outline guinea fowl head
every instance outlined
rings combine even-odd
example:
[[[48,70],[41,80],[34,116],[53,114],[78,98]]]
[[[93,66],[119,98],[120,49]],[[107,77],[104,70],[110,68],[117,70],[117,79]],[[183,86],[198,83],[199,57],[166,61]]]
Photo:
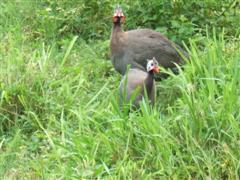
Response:
[[[147,59],[148,60],[147,64],[147,72],[158,73],[160,72],[160,70],[158,66],[158,62],[155,58],[154,56],[153,59],[149,59],[151,60]]]
[[[125,22],[125,17],[123,13],[122,9],[120,5],[117,5],[115,8],[113,16],[113,23],[116,25],[122,25],[120,24]]]

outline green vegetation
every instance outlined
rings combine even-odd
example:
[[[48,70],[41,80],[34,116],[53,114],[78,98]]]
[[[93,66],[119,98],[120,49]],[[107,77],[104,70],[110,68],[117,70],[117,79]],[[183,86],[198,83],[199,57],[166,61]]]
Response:
[[[63,0],[59,1],[45,0],[34,1],[28,0],[1,0],[0,7],[0,159],[0,177],[6,178],[35,179],[96,179],[152,179],[156,178],[191,179],[239,179],[240,173],[240,70],[240,46],[239,1],[213,1],[157,1],[145,2],[139,1],[105,1]],[[178,76],[171,74],[169,79],[157,83],[157,103],[153,108],[143,101],[139,112],[123,113],[118,106],[118,88],[121,77],[114,70],[108,58],[108,47],[111,24],[112,9],[117,2],[122,4],[126,11],[127,19],[126,29],[141,27],[150,27],[158,30],[177,42],[184,40],[192,58]],[[211,28],[208,32],[206,26]]]

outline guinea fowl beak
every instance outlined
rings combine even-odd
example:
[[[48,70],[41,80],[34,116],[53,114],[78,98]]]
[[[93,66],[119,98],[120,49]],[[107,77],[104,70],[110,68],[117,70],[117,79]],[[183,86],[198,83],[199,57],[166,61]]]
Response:
[[[158,67],[154,67],[153,70],[154,73],[159,73],[160,72],[160,68],[157,66]]]

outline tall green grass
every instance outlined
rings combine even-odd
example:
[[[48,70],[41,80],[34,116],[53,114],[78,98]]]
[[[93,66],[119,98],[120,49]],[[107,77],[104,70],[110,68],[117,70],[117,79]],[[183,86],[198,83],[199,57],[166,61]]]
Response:
[[[240,138],[240,92],[239,81],[240,51],[239,40],[225,39],[224,35],[207,36],[199,40],[191,39],[188,48],[191,58],[177,76],[163,69],[171,75],[169,79],[157,83],[157,102],[153,108],[144,100],[139,111],[128,113],[121,111],[118,102],[120,77],[105,56],[109,41],[99,41],[89,44],[77,36],[64,37],[61,41],[61,46],[54,40],[47,41],[40,39],[34,42],[30,41],[29,34],[24,33],[25,22],[21,18],[8,16],[0,11],[1,17],[5,16],[4,23],[1,30],[0,55],[0,177],[4,178],[35,179],[39,178],[46,179],[155,179],[239,179],[240,171],[239,154]],[[14,13],[10,6],[6,6],[5,12]]]
[[[96,49],[103,44],[88,45],[76,37],[66,42],[63,50],[42,44],[41,48],[33,49],[15,41],[10,35],[7,40],[1,43],[1,49],[2,57],[0,62],[1,86],[0,129],[1,137],[0,172],[3,177],[52,178],[92,178],[96,177],[123,178],[157,178],[161,177],[186,178],[226,178],[235,179],[239,178],[239,149],[239,105],[239,44],[226,42],[223,36],[203,39],[204,45],[199,51],[198,42],[192,41],[189,50],[191,58],[180,75],[176,76],[172,74],[170,78],[157,84],[157,104],[152,108],[144,101],[139,112],[123,113],[118,105],[118,89],[120,77],[113,69],[111,64],[96,53]]]

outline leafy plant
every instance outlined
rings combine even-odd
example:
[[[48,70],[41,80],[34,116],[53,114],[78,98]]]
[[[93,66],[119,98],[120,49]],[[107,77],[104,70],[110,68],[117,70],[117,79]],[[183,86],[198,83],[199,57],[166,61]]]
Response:
[[[23,29],[34,39],[43,38],[46,42],[50,39],[55,39],[60,40],[62,36],[68,36],[77,35],[86,40],[97,39],[104,39],[109,38],[112,24],[111,19],[114,7],[119,3],[123,6],[127,21],[125,29],[131,29],[141,27],[153,28],[165,34],[176,42],[186,41],[193,36],[205,35],[206,31],[205,32],[206,27],[215,27],[219,33],[224,28],[227,36],[235,36],[240,34],[239,26],[240,13],[238,10],[239,3],[235,0],[225,0],[220,3],[217,1],[210,1],[206,0],[202,1],[197,1],[191,0],[186,2],[185,0],[175,1],[160,1],[156,0],[150,1],[115,1],[107,0],[103,2],[102,1],[68,0],[55,1],[47,0],[43,0],[39,1],[21,1],[10,6],[20,9],[18,18],[19,17],[24,20]]]

